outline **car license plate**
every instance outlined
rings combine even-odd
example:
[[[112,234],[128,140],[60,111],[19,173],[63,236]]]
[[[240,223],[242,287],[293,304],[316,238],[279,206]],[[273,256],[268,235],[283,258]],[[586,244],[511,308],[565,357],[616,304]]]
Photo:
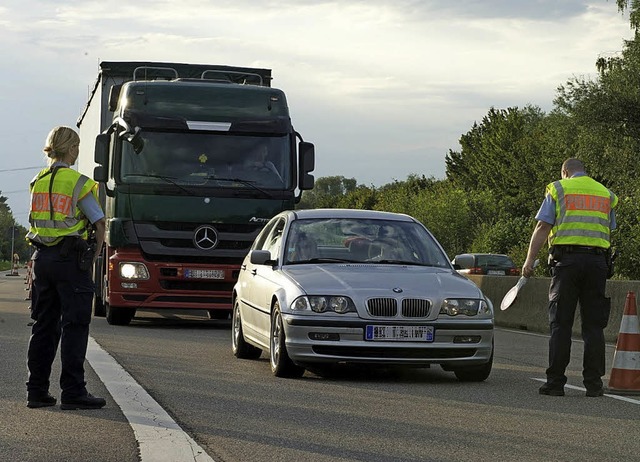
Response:
[[[503,270],[488,270],[487,274],[490,275],[505,275],[505,271]]]
[[[376,341],[413,341],[434,342],[434,326],[396,326],[374,325],[366,325],[365,340]]]
[[[224,270],[197,269],[186,269],[184,274],[185,278],[204,279],[215,279],[220,280],[225,278],[225,274]]]

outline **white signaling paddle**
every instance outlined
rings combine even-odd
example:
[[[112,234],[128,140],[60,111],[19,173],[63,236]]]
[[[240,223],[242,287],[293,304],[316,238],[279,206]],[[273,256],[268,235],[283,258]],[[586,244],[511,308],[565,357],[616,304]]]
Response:
[[[521,276],[516,285],[511,288],[506,294],[503,298],[501,303],[500,308],[503,311],[509,308],[515,301],[517,297],[518,293],[528,280],[528,277]],[[533,268],[537,267],[539,263],[539,259],[534,261]]]

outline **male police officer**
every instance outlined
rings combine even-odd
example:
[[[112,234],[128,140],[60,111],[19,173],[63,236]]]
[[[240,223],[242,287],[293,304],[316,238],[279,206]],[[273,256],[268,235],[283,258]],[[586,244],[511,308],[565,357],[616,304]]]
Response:
[[[618,201],[617,196],[601,184],[585,175],[583,162],[571,157],[562,164],[561,179],[547,186],[545,199],[536,217],[538,221],[531,238],[527,257],[521,272],[526,277],[533,275],[533,263],[545,240],[549,238],[552,273],[552,279],[549,292],[549,317],[550,323],[549,366],[546,371],[547,381],[539,390],[540,395],[563,396],[567,379],[565,372],[570,360],[571,337],[576,307],[579,300],[582,323],[582,337],[584,341],[583,382],[586,389],[586,396],[595,397],[603,395],[603,385],[601,377],[605,374],[605,354],[604,329],[607,325],[610,312],[610,299],[605,296],[605,289],[608,272],[608,256],[610,245],[610,232],[616,225],[613,209]]]
[[[28,351],[27,407],[34,408],[56,405],[56,399],[49,392],[51,368],[60,342],[61,348],[61,409],[96,409],[104,406],[106,401],[87,392],[84,376],[84,362],[86,354],[94,288],[90,269],[103,244],[105,225],[104,214],[98,202],[96,182],[70,168],[77,161],[80,140],[76,132],[68,127],[56,127],[49,133],[44,150],[49,158],[49,168],[42,170],[30,184],[31,197],[30,228],[27,238],[37,249],[33,256],[32,317],[34,321]],[[91,249],[86,240],[91,222],[95,226],[97,250]]]

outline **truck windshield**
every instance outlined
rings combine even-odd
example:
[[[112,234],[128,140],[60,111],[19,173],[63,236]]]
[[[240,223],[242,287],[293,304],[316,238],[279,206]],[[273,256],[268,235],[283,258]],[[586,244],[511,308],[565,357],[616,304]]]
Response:
[[[129,143],[123,143],[122,154],[120,165],[120,178],[122,182],[131,184],[148,183],[166,184],[168,178],[173,183],[179,185],[233,188],[246,188],[248,184],[263,189],[288,189],[292,183],[292,157],[288,135],[270,136],[256,136],[209,133],[143,131],[141,134],[144,144],[142,151],[137,155]]]

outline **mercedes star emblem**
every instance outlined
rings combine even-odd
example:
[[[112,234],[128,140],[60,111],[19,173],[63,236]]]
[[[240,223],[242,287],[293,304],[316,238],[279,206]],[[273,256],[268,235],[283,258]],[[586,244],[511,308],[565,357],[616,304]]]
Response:
[[[202,250],[211,250],[215,248],[218,243],[218,235],[216,230],[212,226],[206,225],[202,225],[197,228],[194,233],[193,242],[196,247]]]

